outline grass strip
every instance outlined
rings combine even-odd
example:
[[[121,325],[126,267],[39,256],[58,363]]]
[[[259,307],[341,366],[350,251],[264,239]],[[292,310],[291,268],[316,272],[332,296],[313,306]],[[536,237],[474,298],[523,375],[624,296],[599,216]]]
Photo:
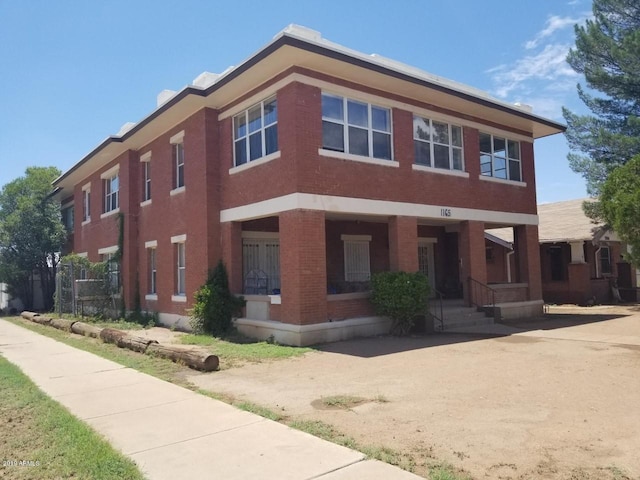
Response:
[[[10,479],[57,479],[72,478],[76,480],[143,479],[144,477],[133,462],[113,449],[109,443],[87,425],[73,416],[62,406],[47,396],[18,368],[0,356],[0,437],[0,477]]]

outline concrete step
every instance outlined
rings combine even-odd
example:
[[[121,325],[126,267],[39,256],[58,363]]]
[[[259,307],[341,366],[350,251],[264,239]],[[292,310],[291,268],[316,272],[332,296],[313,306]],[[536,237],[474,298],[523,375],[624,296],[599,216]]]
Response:
[[[458,328],[465,327],[485,325],[489,325],[494,323],[492,317],[488,317],[484,311],[479,311],[475,308],[459,306],[445,308],[442,312],[443,324],[438,319],[434,318],[434,331],[445,331]],[[438,309],[433,312],[439,317],[441,313]]]

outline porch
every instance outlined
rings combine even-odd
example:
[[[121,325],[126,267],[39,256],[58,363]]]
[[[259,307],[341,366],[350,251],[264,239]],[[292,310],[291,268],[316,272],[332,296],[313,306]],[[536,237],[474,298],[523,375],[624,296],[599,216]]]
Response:
[[[389,319],[376,317],[369,299],[369,280],[373,274],[385,271],[420,271],[429,278],[433,298],[443,298],[473,310],[482,300],[468,284],[469,278],[485,286],[488,282],[486,249],[484,235],[485,223],[477,221],[460,221],[404,216],[381,216],[326,213],[322,211],[293,210],[262,218],[223,223],[223,256],[229,272],[230,285],[233,293],[245,295],[247,304],[242,317],[235,322],[239,330],[255,338],[272,338],[281,343],[303,345],[387,333],[389,329]],[[540,313],[542,309],[539,281],[529,282],[529,272],[536,272],[537,234],[534,226],[523,225],[514,227],[520,239],[511,283],[503,282],[489,287],[497,292],[500,303],[539,301]],[[526,247],[536,245],[533,251]]]

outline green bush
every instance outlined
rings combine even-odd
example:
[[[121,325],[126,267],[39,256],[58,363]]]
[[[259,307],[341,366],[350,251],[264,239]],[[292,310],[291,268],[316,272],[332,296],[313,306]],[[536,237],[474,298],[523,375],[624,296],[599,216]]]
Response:
[[[377,314],[390,317],[392,321],[391,333],[395,335],[407,335],[413,326],[415,316],[426,313],[430,287],[427,278],[423,273],[393,272],[383,272],[373,275],[371,280],[372,292],[371,300]]]
[[[246,302],[243,297],[237,297],[231,294],[229,287],[227,271],[221,259],[214,270],[210,272],[207,281],[195,294],[195,303],[191,313],[191,325],[196,333],[208,333],[214,336],[221,336],[227,334],[231,330],[233,317],[237,316]]]

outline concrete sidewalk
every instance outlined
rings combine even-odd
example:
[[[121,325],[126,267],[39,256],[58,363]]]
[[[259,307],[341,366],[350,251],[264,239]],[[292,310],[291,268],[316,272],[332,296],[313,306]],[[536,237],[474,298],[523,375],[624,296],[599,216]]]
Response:
[[[0,319],[0,355],[19,367],[47,394],[106,437],[112,445],[134,460],[146,476],[153,480],[189,478],[242,479],[311,479],[334,480],[359,479],[416,479],[420,477],[384,463],[366,459],[362,453],[339,446],[204,396],[38,334]]]

